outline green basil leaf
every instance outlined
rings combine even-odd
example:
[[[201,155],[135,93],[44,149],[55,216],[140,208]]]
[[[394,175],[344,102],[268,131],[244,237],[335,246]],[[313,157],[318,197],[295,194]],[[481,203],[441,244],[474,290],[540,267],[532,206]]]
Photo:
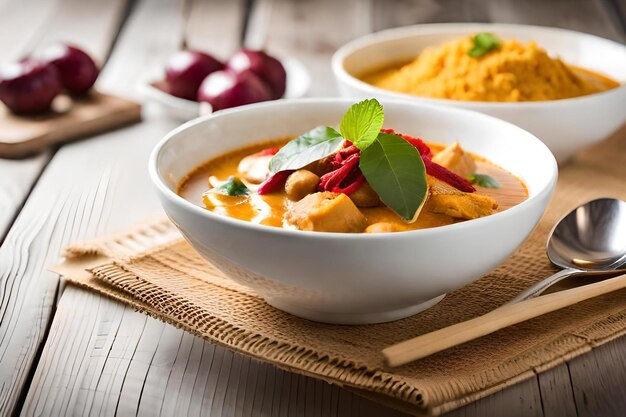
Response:
[[[427,178],[425,167],[423,161],[416,148],[411,145],[405,140],[394,134],[379,133],[376,140],[366,149],[361,152],[359,167],[370,185],[377,193],[383,202],[405,220],[409,222],[414,222],[426,200],[428,191]]]
[[[490,33],[479,33],[473,37],[473,45],[468,53],[470,56],[475,58],[480,57],[497,48],[501,45],[500,39],[494,35]]]
[[[307,165],[330,155],[336,152],[344,142],[343,138],[337,131],[330,127],[324,126],[319,126],[294,139],[281,148],[279,152],[270,160],[269,167],[269,172],[274,173],[286,170],[299,169]]]
[[[213,192],[225,195],[232,196],[244,196],[249,195],[250,191],[247,187],[238,177],[230,176],[227,181],[218,187],[211,190]]]
[[[351,142],[362,151],[373,143],[382,127],[384,120],[384,113],[382,105],[375,99],[368,99],[352,105],[342,119],[340,126],[340,131],[343,137]]]
[[[481,187],[497,189],[501,187],[500,183],[494,178],[488,175],[484,174],[473,173],[468,176],[468,180],[473,183]]]

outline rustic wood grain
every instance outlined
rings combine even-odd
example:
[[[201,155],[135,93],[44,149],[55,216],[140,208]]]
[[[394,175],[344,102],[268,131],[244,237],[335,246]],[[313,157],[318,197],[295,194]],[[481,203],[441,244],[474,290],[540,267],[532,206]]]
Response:
[[[33,42],[46,18],[52,13],[52,2],[43,3],[38,0],[27,0],[20,2],[5,0],[0,5],[0,55],[0,65],[14,62],[23,56],[28,50],[29,43]],[[33,183],[51,155],[47,154],[23,160],[19,162],[0,159],[0,243],[1,243],[17,211],[25,199]]]
[[[187,48],[201,50],[214,55],[220,59],[225,60],[241,46],[241,41],[244,31],[244,18],[247,4],[246,0],[231,0],[227,2],[222,2],[199,0],[189,0],[188,15],[184,36],[184,43]]]
[[[540,417],[544,415],[541,402],[539,387],[536,379],[531,379],[520,383],[463,407],[446,414],[445,417],[478,416],[496,416],[519,417],[529,417],[533,416]]]
[[[51,172],[64,172],[65,177],[54,178],[44,173],[0,248],[0,342],[0,415],[10,415],[17,406],[37,355],[49,324],[58,286],[58,278],[53,274],[47,272],[47,267],[57,258],[59,249],[67,242],[86,233],[94,234],[100,231],[99,220],[106,212],[103,207],[93,207],[94,201],[105,201],[107,192],[106,172],[81,184],[81,170],[85,169],[86,158],[82,155],[74,155],[71,160],[62,161],[57,158],[48,166]],[[114,9],[119,0],[114,0],[92,8],[93,15],[83,16],[80,24],[71,19],[71,13],[59,14],[53,23],[49,22],[40,28],[42,32],[34,45],[47,40],[46,33],[47,28],[54,28],[56,35],[72,42],[86,41],[102,54],[106,54],[117,31],[113,22],[119,22],[119,14],[107,12],[109,6]],[[23,166],[3,162],[0,183],[1,194],[10,195],[10,205],[1,217],[9,220],[29,189],[49,157],[44,155],[27,161]],[[65,0],[56,2],[42,2],[38,4],[19,4],[37,15],[37,7],[46,8],[49,3],[57,7],[65,7]]]
[[[568,364],[574,395],[577,412],[580,417],[601,416],[623,416],[626,409],[626,341],[624,337],[601,346],[584,355],[571,360]]]
[[[50,158],[50,153],[46,152],[36,156],[21,160],[14,160],[0,159],[0,246],[6,233],[22,203],[26,197],[33,183],[42,169]]]
[[[330,0],[290,1],[286,0],[258,0],[254,4],[245,38],[245,45],[252,48],[264,48],[270,53],[280,56],[290,56],[301,60],[309,71],[313,80],[310,92],[311,96],[326,96],[336,94],[336,89],[330,66],[330,58],[337,48],[348,41],[371,31],[371,6],[369,1],[355,0],[334,1]]]
[[[85,47],[98,62],[103,62],[108,54],[122,16],[125,0],[114,0],[106,2],[95,0],[61,0],[57,1],[33,0],[3,2],[0,9],[0,64],[13,62],[38,48],[56,41],[72,42]],[[0,160],[0,243],[12,220],[44,166],[51,156],[50,151],[25,160],[20,163]]]
[[[575,402],[574,401],[573,390],[570,379],[569,370],[567,364],[563,364],[539,374],[538,377],[542,406],[545,417],[574,417],[578,415]]]

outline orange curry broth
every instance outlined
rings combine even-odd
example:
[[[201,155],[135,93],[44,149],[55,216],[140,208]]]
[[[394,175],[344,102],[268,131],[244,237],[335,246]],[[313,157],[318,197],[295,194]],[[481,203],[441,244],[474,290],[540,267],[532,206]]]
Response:
[[[223,200],[227,205],[217,207],[205,205],[203,196],[211,187],[208,181],[209,176],[214,176],[221,180],[225,180],[230,176],[239,176],[237,169],[240,159],[269,147],[283,145],[293,138],[283,138],[243,147],[209,160],[193,170],[179,182],[177,193],[192,203],[219,214],[265,225],[294,229],[295,227],[284,220],[284,214],[294,202],[288,199],[284,191],[263,195],[252,193],[247,197],[227,197]],[[477,172],[495,178],[502,186],[497,189],[485,188],[476,186],[477,193],[489,196],[498,202],[498,211],[503,211],[520,203],[528,198],[526,186],[514,175],[478,156],[471,154],[477,165]],[[380,222],[388,222],[397,225],[400,230],[410,230],[430,228],[467,220],[457,219],[447,215],[432,212],[427,201],[417,220],[410,224],[403,221],[395,212],[383,205],[360,209],[367,219],[368,225]],[[446,146],[428,143],[435,154]],[[219,194],[211,194],[211,198],[220,198]]]

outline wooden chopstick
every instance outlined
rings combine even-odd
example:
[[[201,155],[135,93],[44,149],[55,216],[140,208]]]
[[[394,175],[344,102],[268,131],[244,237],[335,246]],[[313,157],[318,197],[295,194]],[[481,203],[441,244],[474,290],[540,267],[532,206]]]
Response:
[[[626,287],[626,274],[599,282],[546,295],[512,304],[502,306],[484,315],[392,345],[382,350],[386,366],[397,367],[469,341],[473,340],[507,327],[580,302],[601,295],[621,289]]]

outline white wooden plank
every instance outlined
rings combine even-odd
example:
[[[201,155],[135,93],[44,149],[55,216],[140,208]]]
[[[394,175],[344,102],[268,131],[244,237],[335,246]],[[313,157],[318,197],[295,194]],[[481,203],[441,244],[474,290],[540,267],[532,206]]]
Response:
[[[0,5],[0,45],[2,53],[0,55],[0,65],[2,65],[13,62],[26,55],[38,41],[45,29],[46,22],[54,11],[57,1],[35,0],[24,0],[20,1],[7,1]]]
[[[0,5],[0,66],[17,60],[27,53],[29,44],[33,42],[39,30],[53,9],[54,1],[47,2],[39,0],[26,0],[20,2],[4,0]],[[17,211],[23,202],[34,181],[49,158],[49,154],[18,161],[0,159],[0,244]]]
[[[183,43],[183,28],[185,16],[183,0],[175,0],[170,2],[162,0],[139,1],[123,29],[117,45],[97,82],[97,87],[104,91],[133,99],[138,99],[137,90],[138,83],[147,75],[162,67],[170,55],[181,47]]]
[[[48,166],[9,233],[0,250],[0,280],[2,284],[0,335],[0,415],[10,414],[18,404],[18,400],[50,321],[59,278],[46,270],[56,261],[60,249],[70,241],[102,232],[112,210],[110,197],[115,194],[122,204],[141,197],[146,205],[134,212],[134,204],[125,209],[126,217],[118,216],[127,222],[113,223],[112,227],[128,225],[145,215],[147,206],[158,207],[150,189],[146,176],[141,176],[135,184],[139,190],[128,195],[128,190],[115,184],[127,182],[119,170],[122,165],[135,166],[137,171],[143,172],[150,147],[157,139],[174,126],[174,122],[165,120],[144,126],[137,126],[102,136],[92,141],[85,141],[62,148]],[[83,9],[82,20],[88,20],[90,24],[73,25],[70,12],[65,18],[58,17],[59,22],[51,26],[59,37],[65,31],[86,40],[92,38],[91,45],[103,55],[109,46],[97,46],[112,42],[113,35],[111,19],[120,19],[116,13],[107,14],[103,11],[113,2],[100,2],[100,6],[91,8],[94,15],[87,16],[87,9]],[[104,71],[101,82],[115,82]],[[182,33],[181,27],[170,26],[175,33]],[[132,139],[136,140],[136,147],[126,146]],[[130,61],[136,67],[142,66],[142,62]],[[141,167],[137,166],[137,161],[142,161]],[[89,33],[95,33],[96,41]],[[80,30],[89,32],[80,35]],[[142,191],[147,197],[140,196]]]
[[[585,355],[569,361],[568,366],[573,387],[576,409],[579,417],[603,416],[614,417],[623,416],[626,409],[626,337],[622,337],[598,348]]]
[[[45,165],[50,155],[49,153],[43,153],[37,156],[21,160],[16,160],[0,159],[0,244],[12,221],[30,189],[33,183]]]
[[[21,415],[62,415],[215,416],[234,417],[271,416],[306,417],[378,416],[400,417],[405,415],[355,396],[339,388],[314,379],[286,372],[216,346],[135,311],[131,308],[89,292],[69,286],[63,295],[50,332],[50,337],[42,355],[39,367]]]
[[[58,0],[54,1],[36,0],[21,0],[0,5],[0,64],[14,61],[36,49],[56,41],[64,41],[74,43],[86,49],[100,62],[104,62],[116,33],[126,1],[122,0],[103,1],[99,0]],[[51,156],[49,150],[39,155],[18,161],[0,159],[0,243],[16,213],[26,197],[28,192]]]
[[[246,0],[219,1],[189,0],[189,9],[185,32],[185,47],[205,51],[219,59],[225,60],[240,47],[243,33],[244,17],[246,9]]]
[[[75,44],[85,50],[96,60],[102,64],[108,55],[113,40],[116,35],[126,7],[126,0],[56,0],[57,6],[45,24],[45,30],[41,32],[41,37],[33,48],[37,50],[56,42],[66,42]]]
[[[343,1],[325,0],[296,1],[280,0],[257,0],[254,5],[245,39],[245,45],[250,48],[265,49],[272,54],[294,57],[302,61],[311,74],[312,80],[310,95],[315,96],[335,95],[337,91],[330,67],[330,57],[337,48],[355,37],[369,33],[371,29],[371,3],[367,0],[347,0]]]

